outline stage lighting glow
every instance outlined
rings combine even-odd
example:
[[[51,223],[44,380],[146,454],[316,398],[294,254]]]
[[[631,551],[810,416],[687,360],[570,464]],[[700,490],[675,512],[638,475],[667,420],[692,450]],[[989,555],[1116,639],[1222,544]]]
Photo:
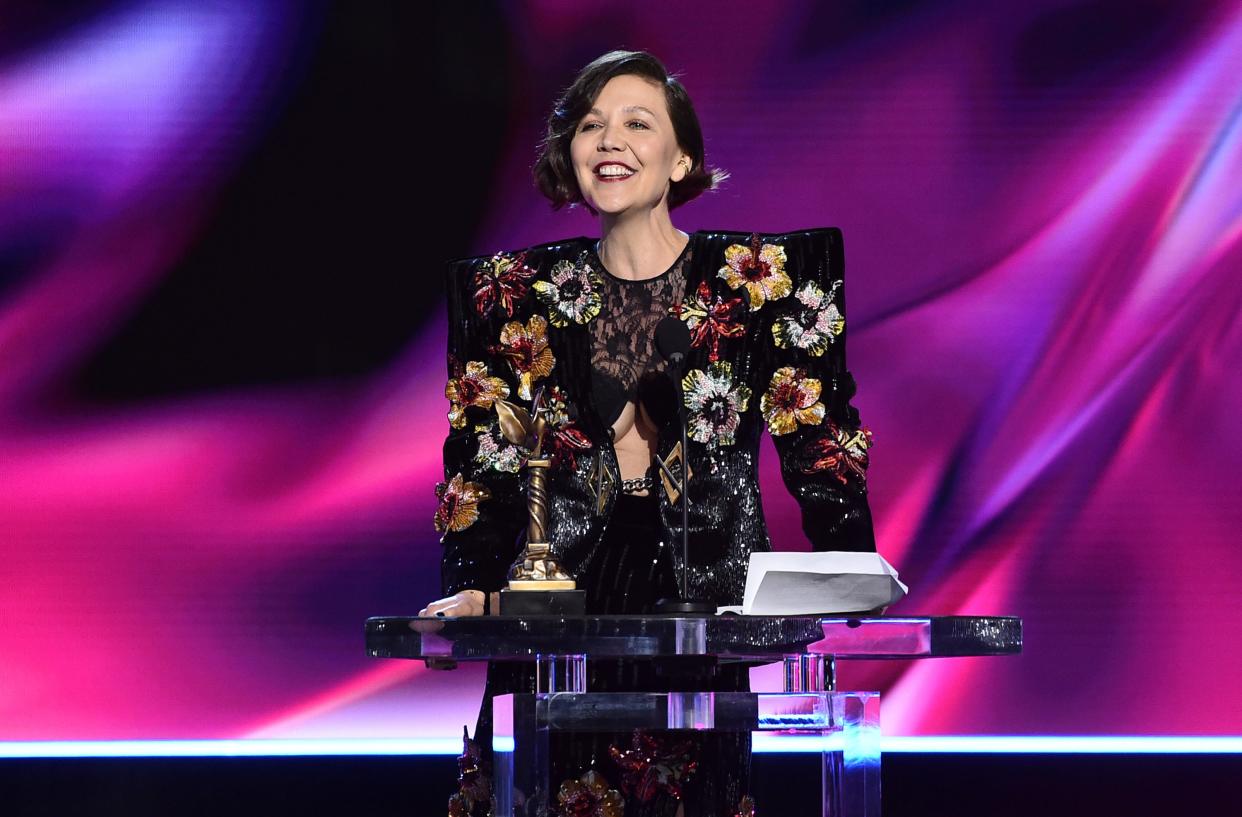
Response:
[[[459,738],[388,738],[378,739],[60,741],[0,742],[0,758],[217,757],[361,756],[409,755],[414,756],[456,755],[462,750]],[[1242,754],[1242,736],[1179,737],[1157,736],[893,736],[880,738],[883,753],[934,754],[958,753],[965,754]],[[753,738],[754,753],[801,753],[842,750],[843,736],[777,735],[758,733]],[[512,751],[511,739],[493,748]]]

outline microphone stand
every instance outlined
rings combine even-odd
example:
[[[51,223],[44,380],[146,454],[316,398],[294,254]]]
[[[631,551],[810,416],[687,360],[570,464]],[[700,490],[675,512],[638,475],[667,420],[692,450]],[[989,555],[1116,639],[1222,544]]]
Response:
[[[687,426],[682,381],[678,375],[674,379],[678,421],[680,434],[681,466],[680,478],[673,474],[666,464],[657,457],[658,466],[668,479],[678,487],[682,514],[682,559],[680,583],[680,599],[660,599],[655,606],[655,613],[663,615],[713,615],[717,609],[714,602],[690,598],[688,586],[688,537],[689,503],[688,489],[689,471]],[[669,363],[675,366],[680,376],[685,353],[676,352],[669,356]]]

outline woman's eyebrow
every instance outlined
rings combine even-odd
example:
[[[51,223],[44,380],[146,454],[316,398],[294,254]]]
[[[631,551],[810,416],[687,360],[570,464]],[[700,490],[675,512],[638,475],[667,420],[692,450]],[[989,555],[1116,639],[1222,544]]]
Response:
[[[655,118],[655,114],[650,110],[642,106],[627,106],[622,109],[623,113],[641,112],[645,113]],[[597,108],[593,108],[587,113],[599,116],[603,116],[603,112]]]

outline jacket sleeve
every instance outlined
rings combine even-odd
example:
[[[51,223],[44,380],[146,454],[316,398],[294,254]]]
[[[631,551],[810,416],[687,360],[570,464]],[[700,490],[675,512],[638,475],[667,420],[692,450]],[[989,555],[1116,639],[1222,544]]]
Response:
[[[443,554],[441,568],[442,592],[447,596],[468,588],[488,592],[500,589],[519,550],[517,539],[525,520],[520,482],[515,462],[511,460],[508,467],[498,467],[497,444],[506,445],[499,436],[495,411],[489,406],[466,405],[455,423],[451,417],[449,432],[443,446],[444,481],[436,490],[442,495],[435,519],[437,529],[442,531]],[[475,259],[449,263],[446,285],[448,316],[447,370],[450,384],[462,376],[463,368],[472,363],[481,364],[486,368],[474,367],[483,377],[503,379],[511,394],[514,386],[507,366],[490,350],[498,338],[490,337],[491,322],[476,315],[469,290]],[[487,452],[480,452],[482,438],[489,437]],[[451,415],[461,404],[450,402]],[[444,499],[445,488],[457,495]]]
[[[760,382],[760,408],[779,455],[783,480],[801,507],[803,528],[815,550],[875,551],[876,547],[866,488],[866,472],[871,434],[862,427],[857,409],[849,403],[857,388],[846,366],[845,347],[846,334],[842,234],[838,228],[791,234],[782,243],[792,291],[788,296],[770,304],[774,311],[764,326],[772,353]]]

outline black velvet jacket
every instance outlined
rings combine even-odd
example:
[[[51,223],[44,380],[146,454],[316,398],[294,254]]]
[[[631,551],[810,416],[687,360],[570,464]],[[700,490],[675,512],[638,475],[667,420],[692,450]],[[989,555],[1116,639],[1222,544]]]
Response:
[[[770,549],[757,478],[758,441],[765,426],[773,435],[784,481],[801,506],[803,527],[816,550],[875,550],[865,482],[870,437],[849,402],[856,388],[846,367],[842,235],[836,227],[775,235],[699,231],[690,237],[693,253],[685,268],[686,290],[679,314],[695,340],[685,364],[683,382],[690,437],[689,580],[691,595],[724,604],[741,603],[750,552]],[[553,410],[547,449],[551,450],[549,538],[569,573],[583,570],[607,526],[620,484],[615,452],[592,395],[590,321],[600,309],[592,239],[580,238],[540,245],[521,251],[451,262],[448,269],[450,432],[444,446],[445,482],[436,487],[441,500],[434,522],[443,535],[442,590],[447,595],[466,589],[501,589],[525,531],[526,513],[519,468],[525,452],[502,440],[494,403],[498,396],[528,408],[539,387]],[[680,542],[682,513],[666,487],[659,486],[661,513],[668,542]],[[672,422],[660,434],[657,453],[662,460],[674,455],[680,432]],[[680,570],[681,549],[671,548]]]

